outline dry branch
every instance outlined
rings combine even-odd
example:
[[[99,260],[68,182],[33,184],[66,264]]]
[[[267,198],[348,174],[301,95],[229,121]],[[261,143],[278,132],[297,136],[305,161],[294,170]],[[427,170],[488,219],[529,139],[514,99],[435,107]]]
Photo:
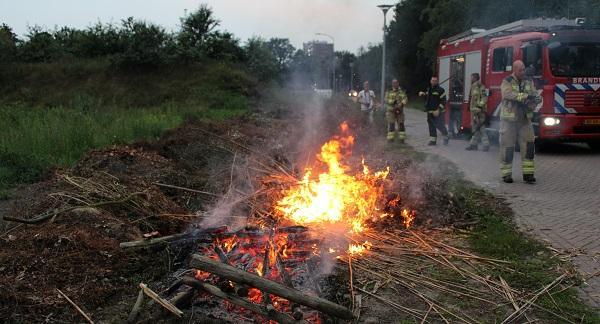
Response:
[[[80,313],[89,323],[94,324],[94,323],[90,317],[77,305],[67,296],[61,291],[62,290],[57,289],[58,293],[63,297]]]
[[[175,315],[180,318],[183,316],[183,312],[173,305],[168,301],[162,298],[156,293],[149,288],[143,283],[140,283],[139,286],[143,291],[146,295],[155,301]]]
[[[320,311],[331,316],[343,319],[349,320],[353,318],[352,312],[346,308],[342,306],[318,297],[308,296],[295,289],[289,288],[275,282],[262,278],[258,276],[215,261],[207,257],[194,254],[190,263],[191,267],[215,274],[223,278],[240,283],[255,287],[262,291],[266,292],[288,299],[289,301],[298,303]]]
[[[216,287],[193,278],[186,277],[182,279],[185,284],[196,289],[205,291],[213,295],[226,300],[234,304],[242,307],[260,315],[284,324],[304,324],[305,322],[301,321],[297,321],[288,315],[278,312],[274,309],[268,310],[265,308],[234,295],[228,294]]]

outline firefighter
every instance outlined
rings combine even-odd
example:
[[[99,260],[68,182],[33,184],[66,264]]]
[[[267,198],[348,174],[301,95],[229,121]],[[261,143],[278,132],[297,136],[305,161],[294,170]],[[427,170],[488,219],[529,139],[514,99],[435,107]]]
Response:
[[[535,152],[534,137],[534,133],[532,125],[532,120],[534,108],[540,103],[542,99],[538,93],[532,80],[525,78],[525,66],[522,61],[518,60],[513,63],[513,74],[504,79],[501,85],[502,100],[501,105],[500,148],[501,170],[504,183],[513,183],[512,172],[512,165],[516,141],[518,137],[521,155],[523,179],[526,183],[533,184],[536,180],[534,176],[534,156]]]
[[[360,91],[358,95],[358,101],[361,107],[362,119],[363,125],[368,125],[373,123],[373,114],[375,103],[375,94],[373,90],[370,90],[368,81],[365,81],[363,85],[363,90]]]
[[[404,90],[399,87],[399,83],[397,79],[393,79],[392,82],[392,89],[387,92],[385,97],[386,103],[386,118],[388,125],[388,132],[387,137],[388,141],[393,141],[395,138],[396,131],[398,131],[398,138],[401,143],[404,143],[406,137],[404,121],[405,121],[404,110],[408,100],[407,96]]]
[[[429,129],[430,137],[428,145],[433,146],[437,145],[437,129],[443,134],[443,141],[444,145],[448,145],[449,141],[448,131],[445,125],[444,118],[446,99],[445,90],[439,86],[439,81],[437,77],[432,77],[430,81],[431,86],[428,88],[427,92],[419,92],[419,96],[426,96],[425,106],[427,113],[427,121]]]
[[[469,146],[465,149],[469,151],[477,150],[479,141],[481,141],[483,146],[483,151],[489,151],[489,139],[485,127],[487,104],[487,96],[485,87],[481,82],[479,73],[473,73],[471,76],[470,103],[471,120],[472,130],[472,137]]]

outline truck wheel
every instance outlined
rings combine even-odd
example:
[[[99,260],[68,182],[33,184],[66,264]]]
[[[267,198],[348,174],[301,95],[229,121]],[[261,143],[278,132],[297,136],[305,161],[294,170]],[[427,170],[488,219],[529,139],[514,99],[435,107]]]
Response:
[[[589,142],[587,143],[591,150],[592,150],[596,152],[600,152],[600,141],[596,142]]]
[[[536,152],[540,152],[544,150],[548,147],[548,142],[544,141],[545,140],[536,139],[535,142],[535,148]]]

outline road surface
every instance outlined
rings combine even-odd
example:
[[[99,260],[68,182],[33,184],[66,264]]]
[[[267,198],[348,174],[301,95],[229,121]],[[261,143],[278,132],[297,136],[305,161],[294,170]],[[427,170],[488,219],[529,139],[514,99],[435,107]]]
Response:
[[[558,250],[573,255],[573,260],[577,268],[587,280],[581,292],[585,300],[595,307],[600,307],[600,153],[591,152],[586,145],[568,144],[560,144],[536,155],[536,176],[538,183],[532,186],[522,183],[519,152],[515,154],[514,184],[504,184],[501,180],[498,147],[493,145],[490,152],[473,152],[465,151],[468,142],[462,140],[451,141],[449,146],[442,146],[440,139],[436,147],[427,147],[428,135],[425,112],[407,108],[406,116],[408,143],[420,151],[437,154],[455,163],[463,172],[466,178],[500,197],[504,197],[511,205],[516,215],[516,221],[522,229],[529,231]]]

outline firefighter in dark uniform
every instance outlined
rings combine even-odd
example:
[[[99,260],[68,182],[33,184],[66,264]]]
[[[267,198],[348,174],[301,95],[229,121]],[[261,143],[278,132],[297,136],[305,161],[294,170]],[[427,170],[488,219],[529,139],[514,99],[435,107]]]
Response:
[[[432,77],[430,81],[431,86],[428,88],[427,92],[420,92],[419,96],[426,96],[425,106],[427,113],[427,121],[429,129],[430,137],[428,145],[433,146],[437,144],[437,129],[443,134],[443,144],[448,146],[449,138],[447,129],[445,125],[444,116],[446,100],[446,94],[444,89],[439,86],[439,81],[437,77]]]
[[[535,183],[534,170],[535,172],[534,161],[535,150],[534,139],[534,132],[532,124],[532,120],[534,109],[542,100],[541,96],[537,92],[536,88],[532,80],[526,78],[525,73],[525,66],[522,61],[518,60],[513,63],[512,70],[513,74],[507,77],[501,84],[502,102],[501,101],[500,149],[501,169],[503,181],[507,183],[513,183],[512,171],[515,142],[519,139],[523,179],[527,183]]]

